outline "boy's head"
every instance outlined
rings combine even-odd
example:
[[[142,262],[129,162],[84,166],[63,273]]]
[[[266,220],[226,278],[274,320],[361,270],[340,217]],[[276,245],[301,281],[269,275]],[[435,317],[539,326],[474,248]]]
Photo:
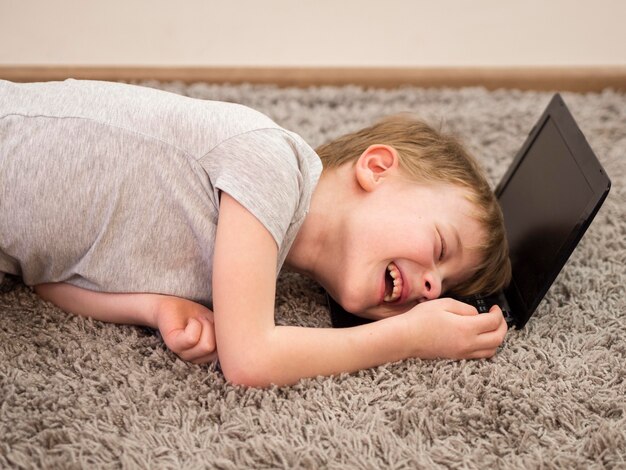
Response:
[[[506,286],[510,279],[510,264],[502,214],[497,200],[479,166],[455,137],[437,131],[422,121],[408,115],[390,116],[369,127],[341,137],[318,148],[317,152],[322,160],[325,171],[351,165],[355,166],[357,174],[364,158],[379,146],[383,149],[389,147],[396,156],[400,173],[415,186],[424,189],[415,193],[419,199],[412,202],[419,213],[421,204],[425,203],[437,205],[436,196],[457,198],[454,206],[442,204],[442,211],[447,211],[445,216],[457,218],[454,225],[464,240],[471,240],[471,263],[467,264],[467,255],[462,269],[470,271],[455,282],[442,284],[440,294],[464,296],[479,293],[492,293]],[[397,275],[396,266],[392,265],[388,270],[386,282],[388,295],[393,293],[393,280],[390,276]],[[463,233],[466,229],[477,233]],[[433,287],[426,280],[426,288]],[[387,194],[388,199],[395,199],[392,195]],[[441,238],[439,232],[434,238]],[[390,207],[396,204],[389,201]],[[407,234],[396,234],[403,237]],[[350,311],[348,305],[343,306]]]

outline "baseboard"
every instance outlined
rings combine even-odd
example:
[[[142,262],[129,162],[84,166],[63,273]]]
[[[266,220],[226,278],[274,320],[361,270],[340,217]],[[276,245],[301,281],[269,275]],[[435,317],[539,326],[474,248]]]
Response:
[[[454,88],[480,86],[492,89],[550,90],[584,92],[598,91],[608,88],[626,92],[626,66],[588,67],[453,67],[445,68],[333,67],[177,67],[83,66],[0,66],[0,78],[25,82],[59,80],[71,78],[123,81],[152,80],[194,82],[271,84],[283,87],[293,86],[298,87],[353,84],[366,87],[387,88],[402,86],[437,87],[449,87]]]

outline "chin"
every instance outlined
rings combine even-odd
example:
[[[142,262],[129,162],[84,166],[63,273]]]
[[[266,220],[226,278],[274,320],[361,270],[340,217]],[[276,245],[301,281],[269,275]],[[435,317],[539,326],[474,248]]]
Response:
[[[345,310],[355,315],[367,318],[369,317],[363,316],[364,306],[357,301],[357,299],[343,298],[339,298],[338,302],[342,307]]]

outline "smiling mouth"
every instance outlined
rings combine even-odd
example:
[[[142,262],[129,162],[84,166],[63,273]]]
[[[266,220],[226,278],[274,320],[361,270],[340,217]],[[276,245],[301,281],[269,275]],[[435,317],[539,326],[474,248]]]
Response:
[[[403,280],[400,272],[396,265],[392,262],[390,262],[386,269],[385,274],[385,294],[383,300],[387,303],[391,303],[395,302],[400,299],[402,291],[403,285]]]

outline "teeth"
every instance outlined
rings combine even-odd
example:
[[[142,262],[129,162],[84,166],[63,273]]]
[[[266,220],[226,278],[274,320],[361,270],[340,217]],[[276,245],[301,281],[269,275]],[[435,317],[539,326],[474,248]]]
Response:
[[[387,267],[387,270],[393,280],[393,289],[391,293],[384,296],[384,302],[393,302],[399,299],[401,295],[403,284],[402,278],[398,269],[394,263],[390,263]]]

